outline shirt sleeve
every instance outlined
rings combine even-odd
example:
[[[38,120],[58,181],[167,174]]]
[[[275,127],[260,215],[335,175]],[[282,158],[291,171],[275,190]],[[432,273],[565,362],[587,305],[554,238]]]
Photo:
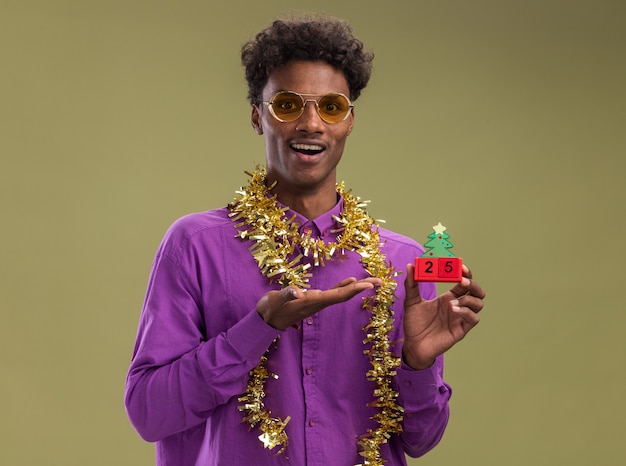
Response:
[[[410,457],[418,457],[424,455],[438,444],[444,433],[449,417],[449,401],[451,394],[451,388],[443,379],[443,355],[438,357],[436,361],[430,368],[418,371],[411,368],[403,362],[397,373],[400,400],[405,410],[403,428],[401,436],[405,451]]]
[[[405,409],[403,427],[403,432],[401,436],[405,452],[412,457],[419,457],[425,454],[436,446],[442,438],[449,419],[449,401],[453,389],[443,380],[444,356],[440,355],[430,368],[422,370],[414,370],[403,361],[397,371],[397,379],[400,402]],[[435,283],[420,283],[420,295],[426,300],[434,299],[437,295],[437,289]]]
[[[141,316],[134,353],[127,379],[125,394],[125,404],[129,419],[141,437],[148,441],[158,441],[204,422],[213,410],[244,391],[250,370],[257,365],[261,357],[280,332],[266,324],[254,309],[225,331],[212,338],[206,339],[202,312],[198,305],[198,293],[178,263],[161,252],[155,259]]]

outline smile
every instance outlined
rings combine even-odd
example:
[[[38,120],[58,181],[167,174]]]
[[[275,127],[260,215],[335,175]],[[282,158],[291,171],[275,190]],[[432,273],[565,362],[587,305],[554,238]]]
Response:
[[[300,153],[308,155],[314,155],[319,153],[323,151],[324,147],[319,145],[309,144],[291,144],[291,149]]]

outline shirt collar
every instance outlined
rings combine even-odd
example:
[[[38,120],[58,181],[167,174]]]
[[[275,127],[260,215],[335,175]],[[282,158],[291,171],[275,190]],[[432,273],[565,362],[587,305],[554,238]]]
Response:
[[[344,197],[338,194],[338,200],[334,207],[316,218],[310,220],[299,213],[278,202],[280,206],[287,207],[285,214],[288,219],[294,217],[294,221],[298,222],[300,232],[307,228],[310,229],[313,237],[321,236],[325,237],[332,234],[333,236],[337,233],[332,233],[332,231],[338,229],[339,226],[335,218],[339,216],[343,210],[344,202]]]

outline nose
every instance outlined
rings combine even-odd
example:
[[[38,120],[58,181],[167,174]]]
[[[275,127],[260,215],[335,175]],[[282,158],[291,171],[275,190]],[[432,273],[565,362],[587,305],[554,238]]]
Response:
[[[323,121],[319,115],[317,109],[317,102],[313,100],[307,100],[305,103],[303,112],[297,121],[296,129],[303,131],[312,132],[318,132],[322,130],[324,125]]]

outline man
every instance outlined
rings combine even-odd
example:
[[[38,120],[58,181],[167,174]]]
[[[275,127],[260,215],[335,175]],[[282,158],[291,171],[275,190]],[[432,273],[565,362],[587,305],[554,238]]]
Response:
[[[424,251],[415,241],[375,226],[359,200],[336,182],[336,169],[355,120],[352,103],[368,83],[373,55],[365,51],[346,23],[332,18],[315,17],[276,21],[241,49],[252,107],[252,128],[265,139],[266,169],[257,169],[229,207],[182,217],[167,231],[153,265],[126,388],[126,406],[131,421],[143,439],[157,443],[157,464],[170,466],[259,465],[406,465],[405,455],[420,456],[438,444],[447,423],[450,388],[442,379],[443,354],[477,324],[485,293],[464,267],[462,282],[437,298],[434,285],[414,283],[412,261]],[[397,276],[406,267],[403,283]]]

